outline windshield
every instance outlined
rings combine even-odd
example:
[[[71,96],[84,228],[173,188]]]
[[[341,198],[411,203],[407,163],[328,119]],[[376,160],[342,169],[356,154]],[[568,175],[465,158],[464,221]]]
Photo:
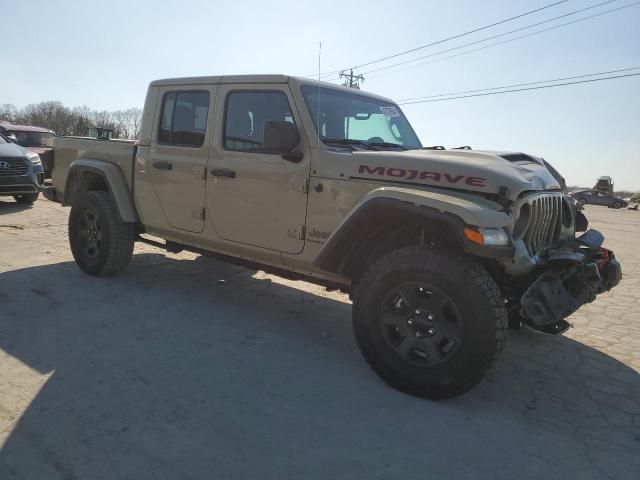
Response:
[[[2,135],[0,135],[0,144],[3,144],[8,143]]]
[[[410,124],[398,106],[392,103],[355,93],[341,91],[309,85],[305,85],[300,88],[317,130],[319,121],[320,138],[324,143],[357,144],[393,147],[397,146],[406,149],[419,149],[423,147]]]
[[[50,140],[53,136],[53,134],[45,132],[17,131],[12,131],[7,133],[15,136],[19,145],[25,147],[45,147],[50,146]]]

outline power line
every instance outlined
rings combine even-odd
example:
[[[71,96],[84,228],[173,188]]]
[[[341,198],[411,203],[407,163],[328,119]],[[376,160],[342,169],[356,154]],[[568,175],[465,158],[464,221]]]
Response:
[[[366,72],[363,72],[363,75],[385,70],[398,66],[414,62],[423,59],[446,53],[494,39],[541,25],[563,18],[596,8],[616,1],[618,0],[608,0],[597,4],[577,10],[555,17],[522,27],[503,33],[495,35],[482,39],[444,50],[408,60],[370,70]]]
[[[469,95],[423,100],[404,102],[400,102],[399,105],[410,105],[414,104],[438,102],[443,101],[477,97],[495,95],[525,91],[543,89],[563,86],[588,83],[622,78],[640,76],[640,73],[628,74],[585,80],[548,85],[500,91],[496,92],[480,93]]]
[[[608,10],[567,22],[563,23],[541,30],[512,38],[467,51],[421,63],[415,65],[411,65],[388,72],[383,72],[367,78],[374,78],[410,69],[437,62],[476,52],[504,44],[521,39],[529,37],[586,20],[610,13],[640,4],[640,1]]]
[[[524,13],[492,24],[477,28],[473,30],[456,35],[434,42],[407,50],[375,60],[354,66],[353,68],[359,68],[403,55],[443,43],[452,40],[494,27],[537,12],[553,7],[562,3],[565,3],[569,0],[562,0]]]
[[[339,73],[342,71],[352,68],[356,69],[386,60],[410,53],[446,42],[452,40],[459,38],[509,22],[529,15],[567,2],[569,0],[561,0],[547,5],[500,21],[484,26],[434,42],[407,50],[378,59],[377,59],[361,64],[329,72],[322,73],[321,76],[325,76]],[[309,77],[318,74],[314,74],[306,76]]]
[[[448,97],[458,95],[504,89],[509,88],[541,84],[574,79],[590,77],[614,73],[617,73],[636,70],[640,69],[640,67],[632,67],[634,68],[629,68],[613,70],[603,72],[566,77],[558,78],[549,80],[507,85],[496,87],[462,91],[439,94],[419,97],[408,98],[397,100],[400,102],[405,102],[442,97]]]

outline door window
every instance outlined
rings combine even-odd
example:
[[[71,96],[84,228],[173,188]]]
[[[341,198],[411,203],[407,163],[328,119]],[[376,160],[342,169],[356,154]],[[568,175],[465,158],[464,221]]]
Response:
[[[204,143],[209,106],[209,93],[200,91],[183,91],[179,92],[170,92],[166,93],[163,100],[161,117],[158,134],[158,142],[162,144],[191,147],[201,147]]]
[[[224,149],[238,151],[262,151],[266,153],[274,153],[263,149],[265,123],[269,121],[286,121],[295,124],[287,97],[283,92],[273,91],[244,91],[240,92],[232,92],[228,95],[225,114],[224,140]]]

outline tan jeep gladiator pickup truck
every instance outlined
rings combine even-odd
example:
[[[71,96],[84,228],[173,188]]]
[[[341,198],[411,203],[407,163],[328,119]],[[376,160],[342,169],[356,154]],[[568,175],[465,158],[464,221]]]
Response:
[[[523,153],[423,147],[403,112],[392,100],[360,91],[278,74],[167,79],[150,83],[138,142],[62,137],[54,138],[53,187],[45,191],[46,197],[70,206],[69,243],[78,266],[89,275],[110,275],[123,270],[131,259],[135,241],[151,242],[172,251],[189,250],[291,278],[297,278],[349,292],[353,302],[353,325],[359,349],[375,372],[391,386],[411,394],[434,399],[457,396],[477,384],[496,360],[505,340],[507,326],[525,325],[549,333],[561,333],[568,325],[564,318],[620,281],[621,270],[611,251],[602,248],[603,236],[593,229],[576,238],[576,231],[586,231],[588,222],[563,192],[563,179],[545,160]],[[147,235],[163,238],[165,242],[153,241]]]

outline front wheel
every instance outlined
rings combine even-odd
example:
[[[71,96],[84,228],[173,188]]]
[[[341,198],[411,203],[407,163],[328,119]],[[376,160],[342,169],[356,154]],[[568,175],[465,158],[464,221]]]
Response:
[[[90,191],[80,194],[73,204],[69,219],[69,238],[71,250],[77,264],[86,273],[98,276],[104,276],[114,274],[123,270],[131,260],[135,237],[134,224],[126,223],[121,220],[109,193],[102,191]]]
[[[437,250],[420,247],[409,247],[389,253],[371,266],[360,281],[354,293],[353,320],[356,339],[361,352],[374,371],[387,383],[400,391],[425,398],[436,399],[450,398],[466,392],[478,383],[497,359],[505,340],[507,324],[507,314],[502,296],[496,283],[483,267],[458,252]]]
[[[587,203],[586,199],[582,198],[581,197],[578,201],[579,204],[583,206]]]
[[[613,203],[613,207],[614,209],[618,209],[622,208],[622,203],[618,201],[617,201]]]

